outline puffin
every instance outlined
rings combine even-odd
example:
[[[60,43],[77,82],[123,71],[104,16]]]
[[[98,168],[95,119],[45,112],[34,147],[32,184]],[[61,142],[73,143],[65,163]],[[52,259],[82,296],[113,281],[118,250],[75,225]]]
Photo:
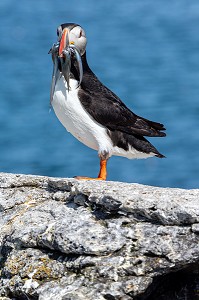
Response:
[[[87,62],[86,51],[87,40],[85,31],[81,26],[75,23],[64,23],[57,27],[57,42],[55,42],[49,52],[52,56],[53,64],[53,71],[50,98],[50,103],[57,117],[66,130],[71,133],[74,137],[87,146],[97,151],[100,161],[100,168],[98,177],[93,178],[82,176],[76,176],[77,179],[90,180],[106,180],[107,176],[107,161],[112,155],[125,157],[129,159],[140,159],[152,157],[165,158],[145,137],[166,137],[164,125],[160,123],[151,121],[135,114],[111,90],[101,83],[97,76],[92,71]]]

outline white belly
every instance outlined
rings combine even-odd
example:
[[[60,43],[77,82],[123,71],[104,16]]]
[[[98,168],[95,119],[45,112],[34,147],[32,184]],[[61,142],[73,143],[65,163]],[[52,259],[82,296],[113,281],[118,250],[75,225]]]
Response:
[[[87,146],[93,149],[98,151],[99,154],[106,152],[109,154],[109,158],[112,155],[123,156],[131,159],[136,158],[145,158],[149,157],[154,156],[154,153],[150,153],[148,154],[138,151],[132,147],[127,151],[118,147],[114,147],[110,138],[107,133],[106,129],[92,118],[86,111],[79,100],[78,95],[77,81],[73,79],[70,79],[70,85],[71,89],[68,93],[66,82],[62,76],[57,82],[53,98],[52,105],[56,115],[61,123],[66,129],[69,132],[80,141]]]
[[[53,98],[52,105],[56,115],[62,124],[66,129],[69,132],[80,141],[89,147],[95,150],[99,151],[103,151],[112,152],[112,144],[110,139],[107,133],[105,128],[98,123],[87,113],[79,100],[78,95],[78,89],[76,89],[77,81],[73,79],[70,79],[70,85],[71,89],[69,93],[65,85],[65,81],[62,76],[57,82]]]

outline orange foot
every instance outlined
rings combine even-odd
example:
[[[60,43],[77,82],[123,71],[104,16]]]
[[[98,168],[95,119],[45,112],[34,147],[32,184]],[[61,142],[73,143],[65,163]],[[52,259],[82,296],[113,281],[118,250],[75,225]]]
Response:
[[[100,170],[97,178],[93,178],[81,176],[75,176],[74,178],[78,179],[79,180],[106,180],[107,174],[106,166],[107,164],[107,160],[102,160],[101,158],[100,163]]]

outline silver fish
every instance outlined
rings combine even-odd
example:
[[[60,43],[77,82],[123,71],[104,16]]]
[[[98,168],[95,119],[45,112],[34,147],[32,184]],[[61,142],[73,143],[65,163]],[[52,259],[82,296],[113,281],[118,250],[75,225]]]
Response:
[[[53,71],[51,87],[50,98],[50,104],[52,104],[53,96],[55,90],[55,86],[59,77],[59,76],[63,75],[67,83],[68,90],[69,92],[70,86],[70,79],[71,61],[71,57],[72,53],[73,53],[78,65],[79,81],[77,88],[79,87],[82,81],[83,77],[83,68],[82,63],[81,56],[78,49],[75,45],[71,44],[66,48],[62,51],[61,55],[59,57],[59,43],[55,43],[57,44],[53,44],[53,45],[49,52],[50,53],[52,54],[53,66]],[[61,73],[58,67],[59,63],[60,61],[61,67]]]
[[[50,54],[50,53],[52,54],[53,66],[53,70],[51,86],[50,93],[50,105],[52,105],[53,96],[55,89],[56,84],[58,79],[60,75],[60,70],[59,72],[58,65],[59,61],[58,54],[59,43],[55,43],[57,44],[54,44],[48,53]]]
[[[83,78],[83,69],[81,57],[80,53],[78,49],[75,45],[71,44],[70,47],[72,50],[74,54],[78,64],[79,74],[79,82],[77,88],[80,86]]]
[[[68,90],[69,92],[70,87],[69,80],[70,82],[70,77],[71,61],[71,53],[70,49],[64,49],[62,52],[62,56],[60,56],[60,58],[62,74],[64,77],[67,83]]]

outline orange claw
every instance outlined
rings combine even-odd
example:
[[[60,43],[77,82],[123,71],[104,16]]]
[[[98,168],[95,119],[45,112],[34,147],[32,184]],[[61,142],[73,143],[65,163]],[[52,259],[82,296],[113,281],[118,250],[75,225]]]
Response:
[[[75,176],[76,179],[81,180],[106,180],[107,174],[107,170],[106,168],[107,164],[107,160],[102,160],[101,158],[100,163],[100,170],[97,178],[93,178],[81,176]]]

